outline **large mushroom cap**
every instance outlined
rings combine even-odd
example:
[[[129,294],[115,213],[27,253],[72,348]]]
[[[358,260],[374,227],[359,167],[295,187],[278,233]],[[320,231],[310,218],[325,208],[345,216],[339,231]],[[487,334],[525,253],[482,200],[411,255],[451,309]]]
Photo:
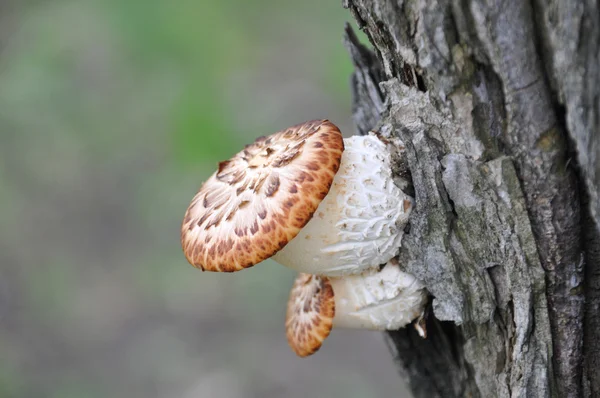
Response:
[[[287,244],[311,218],[320,203],[327,194],[338,169],[344,147],[342,135],[337,127],[327,120],[306,122],[257,140],[229,160],[220,163],[218,170],[202,186],[187,209],[182,226],[181,235],[182,246],[187,260],[196,267],[209,271],[233,272],[252,266],[270,257]]]
[[[297,277],[291,290],[287,308],[286,321],[286,334],[289,345],[298,356],[303,357],[310,355],[317,351],[328,336],[333,326],[333,320],[335,313],[334,291],[328,277],[300,273]]]

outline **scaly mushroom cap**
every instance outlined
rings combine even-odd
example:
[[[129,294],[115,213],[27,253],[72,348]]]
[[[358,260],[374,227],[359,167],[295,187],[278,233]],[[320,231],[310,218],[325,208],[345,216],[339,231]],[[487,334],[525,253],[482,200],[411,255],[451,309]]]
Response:
[[[303,357],[310,355],[317,351],[328,336],[333,326],[333,320],[335,313],[335,304],[333,288],[328,278],[307,274],[299,274],[291,290],[287,308],[286,321],[286,334],[289,345],[298,356]]]
[[[217,171],[202,186],[187,209],[181,229],[181,241],[186,258],[193,266],[209,271],[231,272],[250,267],[270,257],[289,242],[311,218],[319,204],[328,193],[335,174],[338,170],[344,146],[342,136],[338,128],[327,120],[305,122],[276,133],[268,137],[261,137],[229,160],[220,163]]]

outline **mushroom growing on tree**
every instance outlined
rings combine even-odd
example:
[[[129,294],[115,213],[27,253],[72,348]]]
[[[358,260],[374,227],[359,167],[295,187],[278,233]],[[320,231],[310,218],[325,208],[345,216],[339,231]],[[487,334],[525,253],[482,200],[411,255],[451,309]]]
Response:
[[[287,341],[298,356],[306,356],[316,352],[334,326],[378,330],[394,330],[404,326],[423,314],[428,295],[424,287],[413,275],[402,272],[396,262],[390,261],[398,252],[413,201],[396,185],[406,182],[392,176],[392,157],[384,142],[374,134],[343,139],[340,130],[328,120],[304,122],[267,137],[261,137],[229,160],[219,164],[219,169],[203,185],[192,201],[185,215],[181,233],[182,246],[189,263],[203,270],[231,272],[250,267],[270,257],[282,264],[300,272],[291,291],[286,320]],[[378,265],[388,262],[381,270]],[[417,327],[423,337],[424,329]]]
[[[186,258],[194,266],[207,271],[233,272],[250,267],[270,257],[282,264],[299,272],[327,276],[339,276],[357,274],[385,263],[398,253],[405,225],[412,207],[412,199],[395,184],[392,174],[391,156],[384,142],[374,135],[358,136],[343,139],[340,130],[328,120],[315,120],[296,125],[267,137],[261,137],[229,160],[220,163],[218,169],[202,186],[187,209],[181,229],[181,241]]]
[[[391,260],[381,270],[371,269],[360,274],[341,277],[328,277],[302,273],[298,275],[291,290],[286,313],[286,333],[288,342],[293,351],[300,357],[311,355],[319,349],[324,339],[328,337],[332,328],[353,328],[377,330],[395,330],[403,327],[423,315],[428,295],[422,283],[412,275],[402,271],[395,260]],[[415,326],[423,338],[425,334],[424,328],[417,322]]]

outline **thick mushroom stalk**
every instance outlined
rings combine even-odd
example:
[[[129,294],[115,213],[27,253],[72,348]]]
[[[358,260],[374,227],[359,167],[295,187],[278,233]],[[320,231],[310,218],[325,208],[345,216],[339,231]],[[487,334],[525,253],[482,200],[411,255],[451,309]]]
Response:
[[[312,218],[284,248],[274,255],[273,259],[281,264],[300,272],[319,275],[338,276],[360,273],[379,264],[385,263],[397,255],[403,234],[413,203],[412,198],[404,193],[394,182],[391,169],[392,163],[391,156],[385,144],[375,134],[366,136],[355,136],[344,139],[345,149],[342,155],[340,167],[335,176],[329,192],[320,204]]]
[[[390,261],[382,270],[370,269],[361,274],[341,277],[328,277],[305,274],[300,274],[296,279],[290,293],[286,317],[286,331],[288,342],[295,353],[302,357],[310,355],[318,350],[333,327],[379,330],[395,330],[405,326],[422,315],[427,301],[427,292],[423,284],[411,274],[403,272],[395,261]]]

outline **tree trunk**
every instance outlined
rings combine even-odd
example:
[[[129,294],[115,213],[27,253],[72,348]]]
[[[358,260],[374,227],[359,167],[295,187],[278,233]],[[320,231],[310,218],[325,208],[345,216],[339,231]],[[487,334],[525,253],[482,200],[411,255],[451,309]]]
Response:
[[[600,256],[598,230],[600,215],[600,15],[597,1],[546,0],[497,2],[478,0],[343,0],[374,47],[374,53],[360,44],[349,27],[344,39],[356,68],[352,78],[354,121],[362,135],[371,130],[403,142],[406,164],[413,181],[416,206],[399,258],[406,269],[424,281],[432,296],[427,339],[421,339],[411,328],[389,333],[390,348],[416,397],[600,397]]]

